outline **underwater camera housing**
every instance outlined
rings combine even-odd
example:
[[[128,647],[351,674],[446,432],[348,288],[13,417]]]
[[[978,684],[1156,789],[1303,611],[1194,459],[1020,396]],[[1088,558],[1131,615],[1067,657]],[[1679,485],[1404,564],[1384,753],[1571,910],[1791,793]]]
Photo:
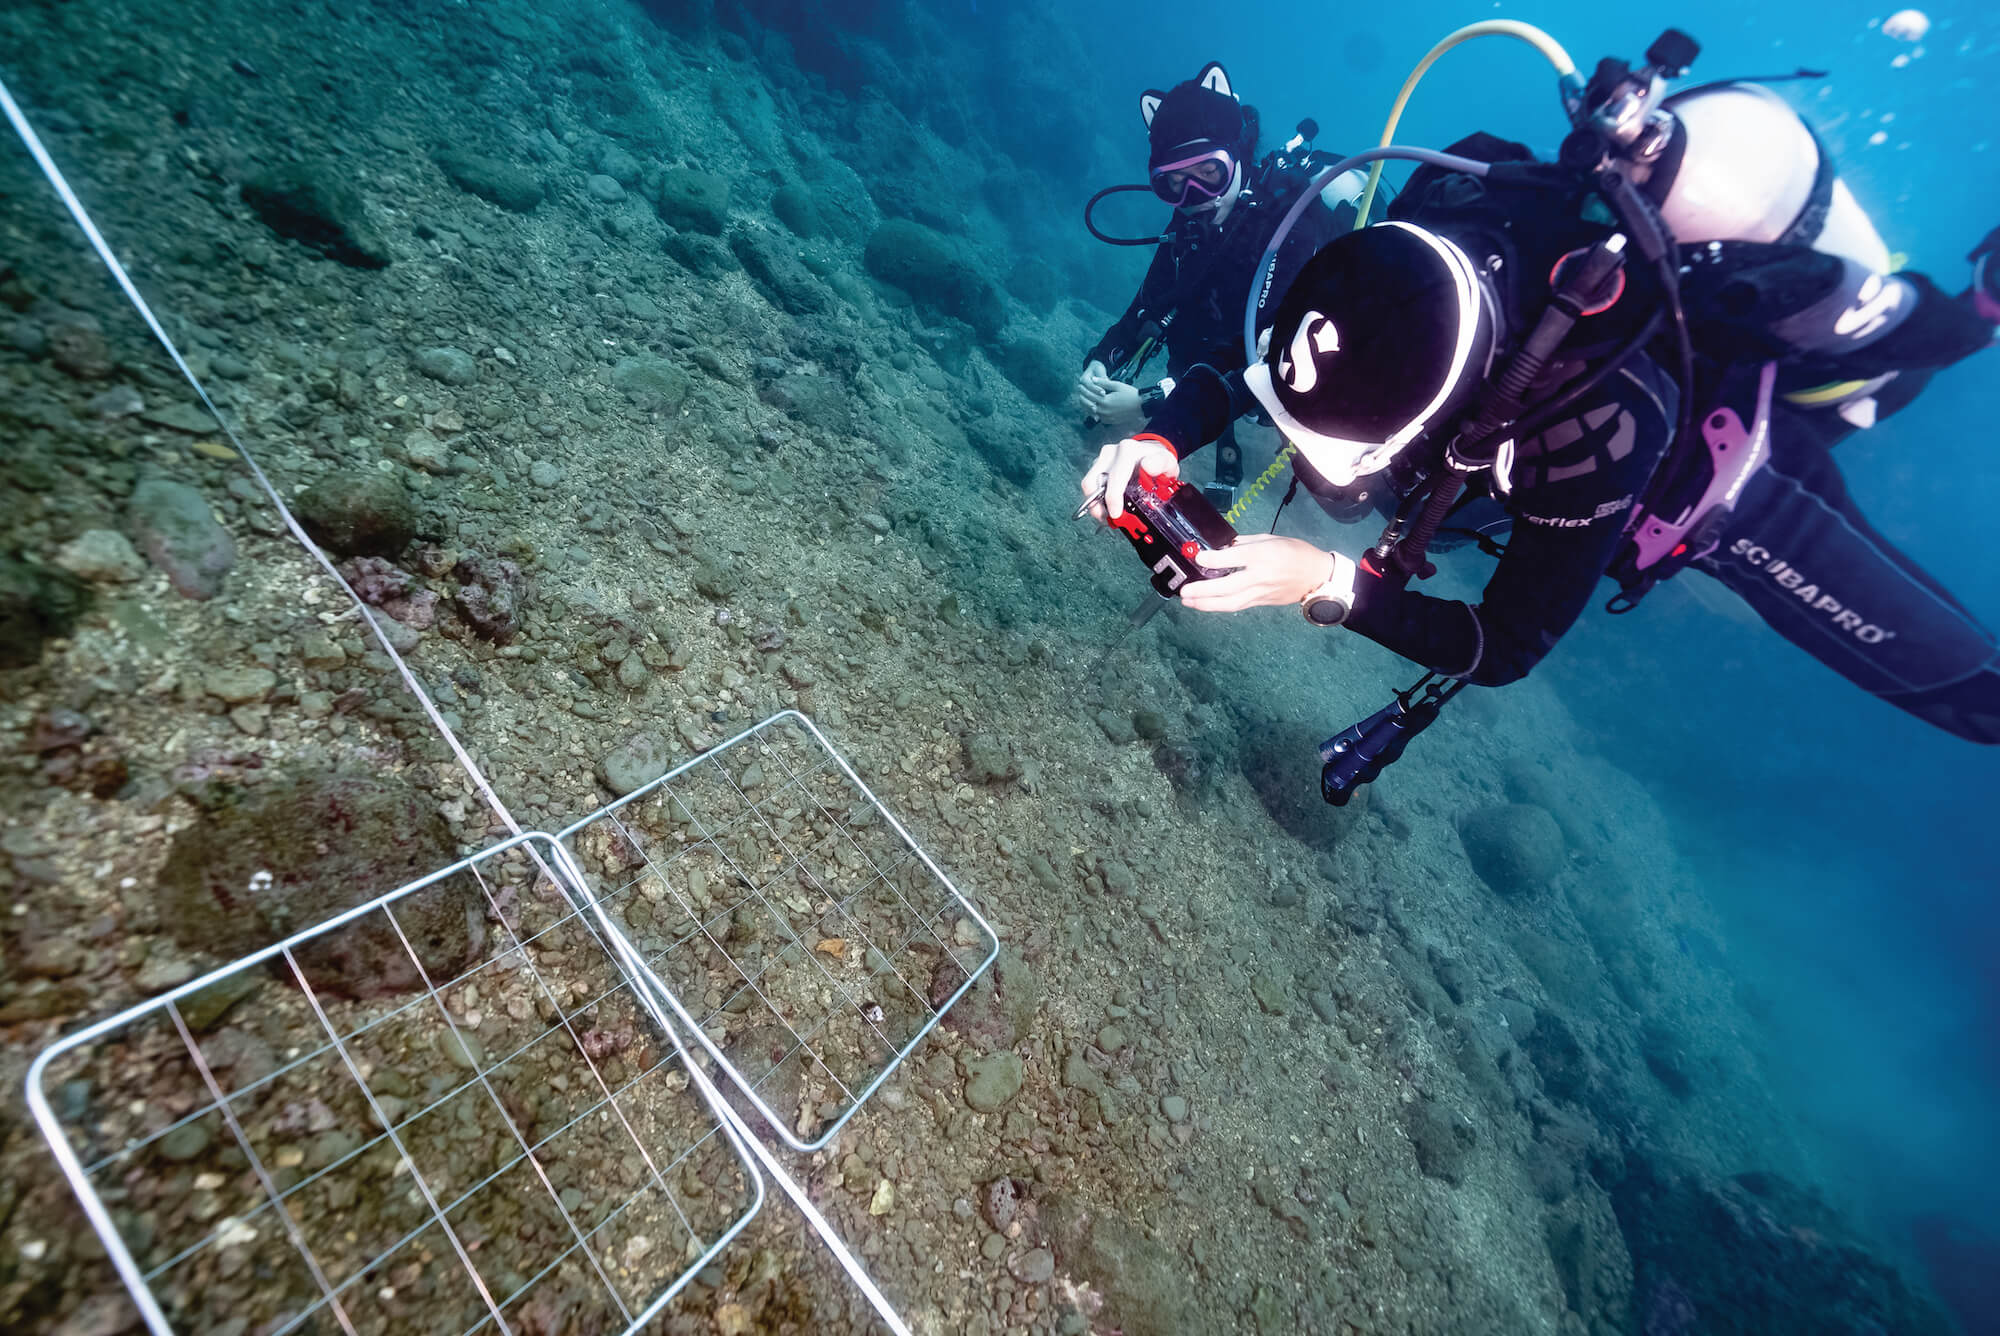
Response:
[[[1166,475],[1155,475],[1136,471],[1124,494],[1124,513],[1110,522],[1130,540],[1143,563],[1153,572],[1151,583],[1162,598],[1173,597],[1184,584],[1221,575],[1197,564],[1195,554],[1204,548],[1214,550],[1229,546],[1238,537],[1235,529],[1195,486]]]

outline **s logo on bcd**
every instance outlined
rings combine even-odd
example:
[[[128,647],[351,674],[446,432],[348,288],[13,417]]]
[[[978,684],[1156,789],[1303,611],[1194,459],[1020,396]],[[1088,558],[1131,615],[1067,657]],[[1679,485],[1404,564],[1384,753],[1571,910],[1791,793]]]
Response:
[[[1339,334],[1331,320],[1319,311],[1309,311],[1303,318],[1280,365],[1279,373],[1295,394],[1310,394],[1319,379],[1318,357],[1339,352]]]

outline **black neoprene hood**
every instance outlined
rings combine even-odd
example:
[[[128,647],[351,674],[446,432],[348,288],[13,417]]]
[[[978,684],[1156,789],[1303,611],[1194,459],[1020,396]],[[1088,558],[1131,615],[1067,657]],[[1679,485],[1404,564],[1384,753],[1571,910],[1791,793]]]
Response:
[[[1149,171],[1158,169],[1162,164],[1179,160],[1213,147],[1234,151],[1241,160],[1255,146],[1247,142],[1250,127],[1244,107],[1235,97],[1210,89],[1191,79],[1164,94],[1149,129]]]
[[[1459,398],[1459,382],[1484,369],[1484,349],[1464,348],[1468,324],[1483,325],[1476,295],[1468,302],[1466,285],[1436,247],[1415,230],[1391,223],[1344,235],[1320,250],[1300,272],[1278,307],[1269,345],[1272,391],[1290,416],[1313,433],[1354,442],[1385,442],[1417,421],[1435,418],[1441,408]]]

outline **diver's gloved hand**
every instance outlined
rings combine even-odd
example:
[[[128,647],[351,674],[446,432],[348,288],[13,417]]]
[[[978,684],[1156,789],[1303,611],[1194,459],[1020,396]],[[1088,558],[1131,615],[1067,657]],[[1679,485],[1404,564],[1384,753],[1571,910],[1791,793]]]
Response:
[[[1263,606],[1297,605],[1314,590],[1326,583],[1337,563],[1333,554],[1300,540],[1271,534],[1243,535],[1225,549],[1200,551],[1195,560],[1205,568],[1231,570],[1229,575],[1187,583],[1180,590],[1182,604],[1197,611],[1228,612]]]
[[[1073,403],[1086,417],[1119,430],[1131,429],[1141,425],[1145,419],[1139,392],[1135,386],[1112,379],[1101,361],[1092,360],[1080,376],[1073,397]]]
[[[1081,481],[1081,490],[1090,504],[1090,512],[1100,519],[1114,519],[1124,512],[1123,497],[1134,473],[1140,470],[1152,475],[1179,478],[1178,455],[1158,436],[1121,439],[1102,448],[1092,466]]]

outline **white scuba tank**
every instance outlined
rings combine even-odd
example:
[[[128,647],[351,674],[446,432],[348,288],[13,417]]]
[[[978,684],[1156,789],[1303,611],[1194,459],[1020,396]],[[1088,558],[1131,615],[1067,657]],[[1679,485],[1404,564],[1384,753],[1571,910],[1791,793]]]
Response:
[[[1819,224],[1804,236],[1799,230],[1813,208],[1816,182],[1833,165],[1822,162],[1821,146],[1799,115],[1783,98],[1760,84],[1737,83],[1703,86],[1669,98],[1664,105],[1680,123],[1686,144],[1661,201],[1661,214],[1682,244],[1719,240],[1770,242],[1789,240],[1851,260],[1872,273],[1886,274],[1892,265],[1889,249],[1844,182],[1834,176]]]

